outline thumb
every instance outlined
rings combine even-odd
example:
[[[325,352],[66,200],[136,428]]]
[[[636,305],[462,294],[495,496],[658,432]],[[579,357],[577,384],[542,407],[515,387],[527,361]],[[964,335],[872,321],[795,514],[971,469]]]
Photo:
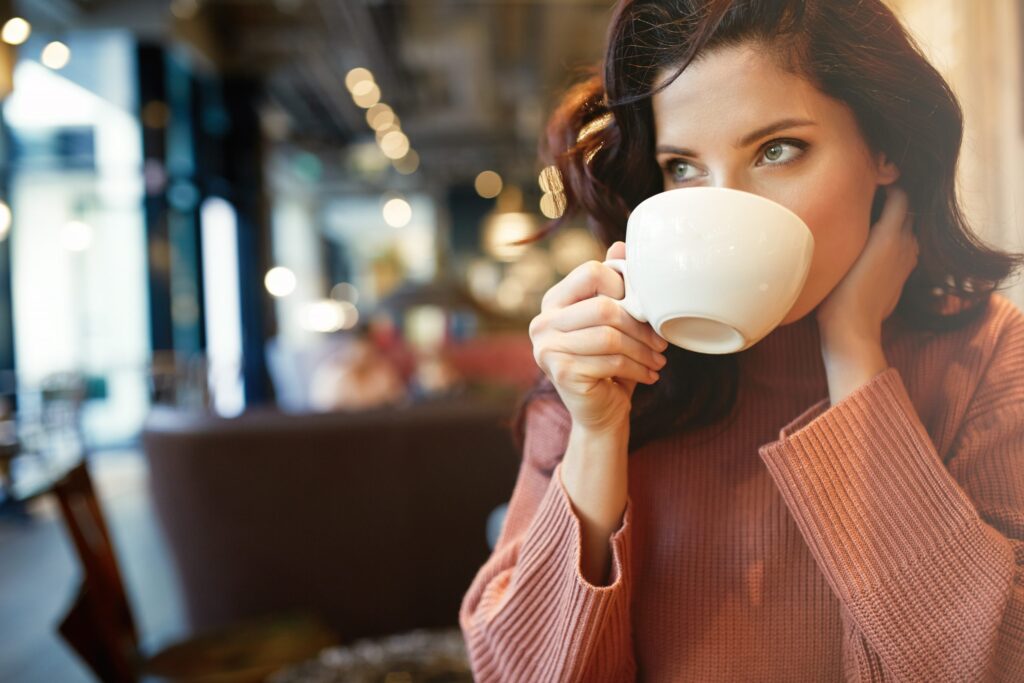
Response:
[[[626,252],[625,243],[622,241],[615,241],[608,249],[606,255],[606,260],[613,259],[618,259],[625,258]]]

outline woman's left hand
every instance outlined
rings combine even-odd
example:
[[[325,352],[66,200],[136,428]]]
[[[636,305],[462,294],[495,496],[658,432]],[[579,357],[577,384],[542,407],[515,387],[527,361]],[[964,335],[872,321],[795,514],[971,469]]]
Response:
[[[871,227],[866,245],[849,271],[817,308],[816,313],[831,402],[834,405],[888,367],[881,340],[882,323],[892,314],[898,304],[904,285],[917,264],[919,248],[914,232],[906,192],[901,188],[887,185],[885,205],[878,221]]]
[[[880,346],[882,323],[894,312],[908,277],[917,265],[919,248],[915,235],[906,192],[898,186],[890,185],[886,187],[886,201],[879,220],[871,227],[866,245],[859,256],[845,276],[815,310],[822,342],[839,343],[845,340],[854,343],[877,342]]]

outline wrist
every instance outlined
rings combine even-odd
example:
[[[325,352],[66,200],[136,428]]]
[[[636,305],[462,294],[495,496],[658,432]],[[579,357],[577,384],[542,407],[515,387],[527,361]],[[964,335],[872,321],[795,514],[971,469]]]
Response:
[[[584,479],[602,478],[612,471],[616,471],[624,467],[627,460],[629,433],[629,425],[628,421],[617,428],[611,426],[597,430],[579,426],[574,423],[571,428],[563,461],[563,470],[568,472],[573,478]]]
[[[825,349],[824,354],[824,363],[832,406],[836,404],[890,366],[880,343],[865,343],[857,345],[849,345],[839,348]]]
[[[570,439],[578,444],[588,446],[588,450],[595,448],[601,451],[607,450],[608,448],[628,441],[630,430],[630,423],[628,417],[597,425],[583,425],[573,422],[570,431]]]
[[[819,335],[823,350],[848,351],[853,351],[874,346],[881,346],[881,327],[868,324],[858,324],[848,320],[832,323],[825,323],[819,320]]]

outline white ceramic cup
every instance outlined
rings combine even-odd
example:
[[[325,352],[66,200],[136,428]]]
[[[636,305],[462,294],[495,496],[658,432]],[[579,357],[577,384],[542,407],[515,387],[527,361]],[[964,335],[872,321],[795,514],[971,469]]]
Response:
[[[812,262],[814,243],[812,233],[802,219],[786,207],[757,194],[727,188],[697,187],[668,190],[646,199],[633,210],[627,222],[626,259],[610,259],[604,263],[624,275],[625,298],[615,300],[635,319],[648,323],[666,341],[689,350],[710,354],[734,353],[752,346],[773,330],[789,312],[803,288]]]

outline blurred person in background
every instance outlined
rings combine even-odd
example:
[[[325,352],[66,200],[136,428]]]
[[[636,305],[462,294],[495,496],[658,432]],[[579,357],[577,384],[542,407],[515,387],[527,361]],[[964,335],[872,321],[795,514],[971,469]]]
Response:
[[[360,327],[353,330],[348,341],[325,357],[313,370],[310,385],[310,406],[318,411],[356,410],[399,405],[406,401],[409,395],[400,370],[388,355],[379,350],[365,328]]]

